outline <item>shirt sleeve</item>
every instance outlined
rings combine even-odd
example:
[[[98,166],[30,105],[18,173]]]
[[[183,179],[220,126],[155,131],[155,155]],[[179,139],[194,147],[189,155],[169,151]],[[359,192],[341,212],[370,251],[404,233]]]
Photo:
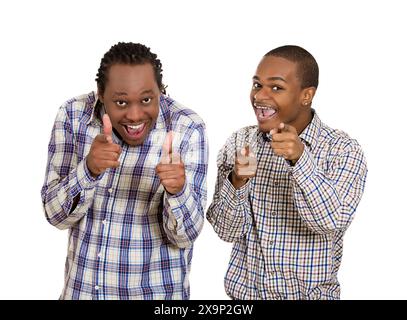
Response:
[[[202,229],[204,220],[204,210],[206,205],[207,193],[206,181],[208,160],[208,145],[204,126],[200,125],[184,136],[184,141],[186,145],[181,153],[181,157],[185,167],[186,178],[184,187],[178,194],[172,195],[165,191],[164,194],[164,206],[163,219],[164,229],[169,240],[178,247],[183,248],[192,246]]]
[[[213,200],[207,212],[207,219],[211,224],[218,235],[222,240],[229,242],[234,242],[245,236],[252,222],[249,200],[250,179],[244,186],[236,190],[228,178],[233,169],[234,163],[235,148],[233,143],[236,139],[232,136],[219,153],[217,161],[218,171],[217,178]]]
[[[56,118],[48,147],[48,159],[45,180],[41,193],[43,206],[47,220],[52,225],[60,229],[66,229],[71,227],[85,216],[92,203],[96,185],[103,175],[98,176],[96,179],[92,177],[87,167],[85,158],[78,163],[78,158],[76,152],[75,139],[70,122],[64,107],[61,107]],[[78,196],[79,200],[73,211],[72,208],[74,200]]]
[[[367,174],[367,168],[365,159],[362,151],[359,145],[355,142],[352,146],[331,153],[332,159],[330,162],[329,167],[324,170],[318,166],[312,154],[306,146],[303,154],[292,169],[292,173],[294,197],[295,204],[301,217],[308,227],[315,233],[324,234],[340,230],[345,230],[350,224],[363,193]]]

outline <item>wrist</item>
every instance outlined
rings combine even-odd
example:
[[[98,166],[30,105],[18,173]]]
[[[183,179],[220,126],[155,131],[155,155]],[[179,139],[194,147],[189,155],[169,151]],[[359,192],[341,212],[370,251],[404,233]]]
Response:
[[[294,158],[296,159],[291,159],[289,160],[292,166],[294,166],[298,161],[301,157],[304,151],[304,145],[301,143],[300,151],[298,155]]]
[[[96,178],[100,175],[97,173],[95,173],[95,171],[89,163],[89,157],[86,157],[86,161],[85,163],[88,170],[90,174],[93,178]]]
[[[237,189],[238,189],[245,185],[248,180],[250,179],[246,178],[240,178],[236,175],[234,171],[233,170],[229,176],[229,179],[232,184],[236,190]]]

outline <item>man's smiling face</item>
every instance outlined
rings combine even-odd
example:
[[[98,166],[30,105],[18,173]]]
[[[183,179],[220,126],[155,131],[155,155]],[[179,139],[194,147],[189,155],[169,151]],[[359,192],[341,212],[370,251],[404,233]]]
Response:
[[[282,122],[296,127],[298,132],[302,131],[305,122],[309,121],[309,108],[304,107],[303,102],[306,90],[301,88],[301,81],[297,75],[297,64],[281,57],[271,56],[266,56],[260,61],[253,79],[253,84],[250,96],[251,102],[257,118],[259,130],[263,132],[268,132],[272,129],[277,128]]]
[[[106,111],[110,118],[115,131],[125,142],[131,146],[141,145],[148,135],[154,125],[159,113],[159,107],[160,91],[155,78],[153,68],[150,63],[137,65],[115,64],[110,67],[108,72],[106,86],[104,92],[99,94],[99,99],[104,103]]]

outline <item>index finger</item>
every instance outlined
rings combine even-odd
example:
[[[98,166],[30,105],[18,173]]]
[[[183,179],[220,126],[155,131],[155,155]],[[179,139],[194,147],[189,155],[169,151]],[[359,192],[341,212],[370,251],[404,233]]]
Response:
[[[172,149],[173,131],[169,131],[166,135],[163,146],[162,147],[162,158],[160,162],[164,164],[169,164],[171,163]]]
[[[289,132],[297,134],[297,131],[294,126],[289,125],[284,123],[280,123],[279,128],[281,131],[282,132]]]
[[[103,130],[105,137],[106,135],[106,139],[108,142],[112,142],[112,126],[109,115],[106,112],[103,116],[102,120],[103,122]]]
[[[246,147],[245,147],[241,149],[236,151],[236,159],[237,163],[242,164],[246,164],[250,161],[249,160],[247,155],[249,154],[248,147],[247,145]]]
[[[108,143],[109,142],[106,135],[104,134],[98,134],[95,138],[94,140],[100,142],[104,143]]]

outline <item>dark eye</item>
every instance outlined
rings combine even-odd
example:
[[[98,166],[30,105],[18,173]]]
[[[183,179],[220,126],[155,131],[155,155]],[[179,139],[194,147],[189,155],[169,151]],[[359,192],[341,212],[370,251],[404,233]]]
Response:
[[[122,100],[119,100],[117,101],[114,102],[120,107],[124,107],[127,106],[127,102]]]
[[[149,104],[152,100],[152,98],[144,98],[143,100],[142,98],[142,103],[145,104]]]
[[[261,86],[259,83],[255,82],[256,83],[253,83],[252,87],[253,91],[254,89],[258,89],[262,87]]]
[[[275,85],[273,86],[272,87],[272,91],[278,91],[282,89],[282,88],[276,85]]]

